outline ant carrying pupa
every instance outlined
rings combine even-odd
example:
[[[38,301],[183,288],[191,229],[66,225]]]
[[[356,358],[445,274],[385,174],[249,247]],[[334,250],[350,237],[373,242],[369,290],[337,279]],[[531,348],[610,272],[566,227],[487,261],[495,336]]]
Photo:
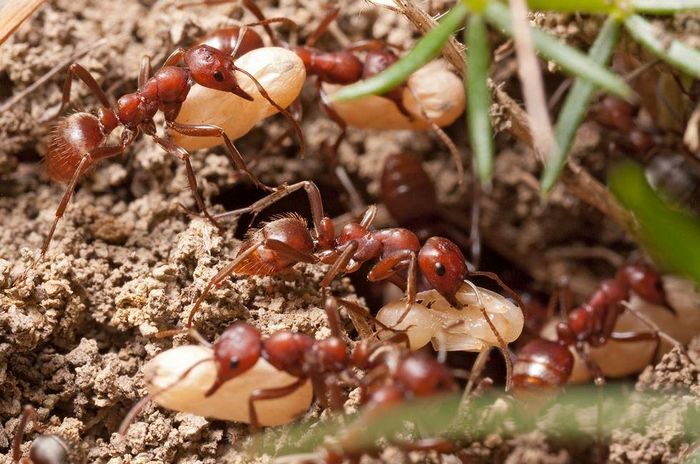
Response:
[[[351,84],[378,74],[397,61],[398,57],[390,45],[379,40],[367,40],[352,44],[339,51],[329,52],[315,48],[316,43],[339,14],[340,9],[336,8],[331,10],[304,44],[293,49],[303,60],[308,75],[315,77],[322,108],[341,130],[335,141],[331,144],[330,155],[334,161],[340,145],[344,139],[348,127],[382,130],[432,130],[448,148],[458,171],[460,185],[464,178],[462,159],[456,146],[442,129],[452,123],[463,113],[465,104],[464,88],[459,78],[448,70],[444,62],[438,60],[430,63],[413,74],[408,80],[384,94],[346,102],[332,102],[329,96],[343,85]],[[364,61],[359,60],[356,53],[365,51]]]
[[[41,258],[45,255],[57,226],[81,177],[102,160],[122,154],[141,133],[149,136],[167,152],[185,163],[189,185],[199,209],[214,224],[219,225],[210,214],[198,190],[196,177],[190,161],[190,152],[175,140],[157,135],[154,119],[157,112],[162,111],[170,134],[199,138],[213,138],[226,146],[226,153],[234,167],[245,172],[259,188],[270,190],[249,171],[241,155],[224,129],[208,121],[206,112],[222,112],[230,122],[250,118],[255,122],[277,111],[285,115],[296,129],[302,141],[301,132],[294,118],[274,100],[257,78],[264,78],[279,61],[274,56],[256,57],[253,68],[246,70],[247,64],[235,63],[233,57],[236,53],[227,54],[208,45],[201,44],[188,49],[180,48],[174,51],[157,71],[151,75],[150,57],[145,56],[141,63],[137,91],[121,96],[114,107],[100,86],[88,71],[76,62],[71,65],[64,85],[62,104],[58,114],[69,104],[73,76],[78,77],[100,101],[101,105],[96,116],[86,112],[79,112],[60,119],[54,126],[44,158],[49,177],[54,181],[67,182],[66,191],[57,209],[54,221],[41,249]],[[218,96],[215,102],[204,102],[196,98],[197,88],[208,88]],[[237,101],[247,101],[251,105],[236,112],[222,99],[227,94]],[[122,129],[118,143],[110,144],[108,140],[117,127]],[[186,104],[188,108],[198,107],[201,113],[190,113],[192,109],[182,110]],[[246,121],[246,132],[253,125]],[[289,54],[292,60],[299,60],[293,54]],[[303,82],[303,65],[301,71]]]
[[[648,302],[670,308],[659,275],[646,265],[626,265],[619,269],[614,278],[602,282],[599,288],[585,303],[568,313],[563,321],[556,323],[556,340],[535,339],[519,349],[514,369],[514,388],[521,393],[535,392],[542,389],[556,389],[569,381],[573,372],[575,359],[570,347],[579,355],[593,375],[596,384],[600,385],[604,383],[604,373],[590,354],[590,348],[603,346],[611,340],[627,344],[646,341],[652,342],[656,351],[663,336],[674,345],[679,343],[647,321],[641,320],[648,328],[644,331],[621,331],[616,329],[616,322],[621,315],[632,310],[626,302],[630,297],[631,291]],[[628,363],[632,360],[626,357],[621,362]],[[646,358],[645,365],[650,361]],[[634,314],[639,317],[635,310]]]
[[[194,304],[187,321],[187,328],[191,328],[195,317],[211,290],[233,274],[252,275],[273,275],[287,270],[299,262],[331,264],[330,270],[319,285],[323,291],[340,274],[356,272],[364,262],[377,260],[366,277],[371,281],[390,281],[406,292],[405,310],[395,322],[400,324],[410,311],[419,290],[433,289],[454,307],[462,307],[456,296],[463,283],[472,286],[478,295],[479,290],[467,279],[472,276],[483,276],[493,279],[518,302],[520,298],[493,273],[469,270],[466,260],[458,246],[446,238],[432,236],[422,245],[415,234],[408,229],[394,228],[374,230],[370,228],[376,212],[376,207],[370,207],[359,221],[349,222],[337,235],[331,219],[325,216],[319,190],[313,182],[306,181],[281,187],[277,191],[245,208],[220,215],[219,218],[237,216],[244,213],[257,214],[271,204],[297,190],[304,189],[309,199],[314,225],[310,231],[304,220],[295,214],[268,222],[261,228],[249,234],[249,238],[242,244],[235,258],[224,266],[209,282]],[[481,305],[479,309],[493,332],[505,357],[510,380],[510,359],[505,342],[489,318],[485,307]]]

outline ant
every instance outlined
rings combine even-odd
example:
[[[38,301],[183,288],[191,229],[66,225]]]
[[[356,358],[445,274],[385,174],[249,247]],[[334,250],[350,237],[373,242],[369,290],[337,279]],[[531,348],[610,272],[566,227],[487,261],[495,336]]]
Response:
[[[239,86],[235,73],[239,72],[250,78],[263,98],[289,119],[300,134],[299,126],[289,112],[275,103],[254,76],[234,64],[234,57],[245,42],[240,40],[229,54],[204,43],[188,49],[178,48],[165,61],[162,67],[151,76],[150,56],[143,57],[138,80],[138,91],[121,96],[113,107],[103,90],[89,72],[78,63],[71,64],[63,89],[62,104],[57,114],[61,114],[69,103],[73,76],[79,78],[99,100],[102,105],[96,116],[86,112],[78,112],[61,119],[56,123],[49,140],[45,161],[49,177],[55,181],[69,183],[56,212],[54,221],[41,249],[40,260],[46,254],[56,227],[66,208],[80,178],[102,160],[122,154],[136,139],[140,133],[150,136],[162,149],[185,163],[189,185],[199,210],[217,227],[221,227],[208,211],[199,191],[189,152],[171,140],[157,136],[154,118],[158,110],[163,112],[168,129],[183,135],[197,137],[219,137],[226,147],[226,153],[234,166],[246,173],[258,188],[270,191],[247,167],[243,158],[223,129],[209,124],[181,124],[175,120],[193,85],[198,84],[211,89],[231,93],[250,102],[255,99]],[[123,129],[118,144],[107,144],[108,137],[119,127]],[[184,62],[184,67],[176,65]]]
[[[146,398],[158,401],[159,395],[177,385],[200,363],[213,361],[216,367],[216,376],[211,386],[207,388],[202,401],[211,397],[228,382],[250,372],[262,358],[279,372],[287,374],[296,379],[290,384],[272,388],[261,387],[253,390],[247,399],[249,423],[254,431],[260,428],[260,422],[256,406],[256,402],[289,397],[291,402],[296,400],[290,396],[310,381],[320,406],[341,412],[344,401],[342,385],[358,383],[353,368],[363,368],[371,365],[371,358],[380,346],[384,346],[391,341],[380,342],[370,346],[368,341],[362,341],[351,354],[343,337],[338,310],[338,304],[365,317],[373,318],[366,309],[354,303],[329,296],[324,299],[324,307],[332,336],[319,341],[306,334],[284,330],[263,337],[257,328],[245,322],[237,322],[227,328],[213,344],[209,345],[196,331],[191,331],[199,340],[212,347],[212,357],[202,359],[189,366],[175,382]],[[129,412],[120,429],[123,433],[143,405],[143,399]],[[397,333],[393,340],[408,340],[404,333]],[[401,376],[411,378],[410,369]],[[390,329],[377,322],[386,330]]]
[[[570,312],[564,321],[556,324],[557,341],[537,339],[526,344],[519,352],[513,370],[513,380],[516,390],[524,391],[541,388],[555,389],[565,384],[570,377],[573,369],[574,358],[568,347],[574,347],[593,374],[596,385],[604,385],[604,378],[601,370],[584,349],[585,345],[593,347],[604,345],[609,340],[624,342],[655,341],[658,345],[660,338],[658,330],[647,332],[616,332],[614,328],[618,317],[625,309],[623,302],[629,298],[631,290],[650,303],[668,306],[659,275],[648,266],[639,264],[624,266],[618,270],[614,278],[603,281],[587,302]]]
[[[15,435],[12,442],[12,462],[16,464],[69,464],[70,449],[67,443],[62,439],[55,435],[43,435],[33,440],[29,452],[29,458],[22,457],[21,446],[25,428],[30,420],[36,421],[36,410],[30,405],[26,405],[15,431]]]
[[[436,232],[447,235],[464,249],[470,249],[472,262],[477,269],[480,261],[480,239],[477,221],[472,211],[472,219],[476,223],[471,225],[469,234],[465,234],[458,224],[453,223],[451,219],[452,215],[446,215],[440,210],[433,181],[423,167],[421,160],[416,156],[406,153],[393,153],[386,158],[380,179],[380,198],[392,217],[401,225],[413,230],[421,240],[425,240]],[[473,198],[475,204],[479,198]]]
[[[286,271],[299,262],[331,264],[330,269],[319,285],[324,291],[339,274],[356,272],[366,261],[377,260],[366,277],[372,282],[388,280],[404,290],[407,297],[405,310],[395,324],[401,323],[415,302],[417,291],[434,289],[455,307],[461,307],[455,295],[463,283],[472,286],[479,300],[481,312],[494,333],[510,367],[506,343],[487,315],[478,290],[467,278],[474,276],[483,276],[493,280],[519,303],[519,297],[495,273],[470,270],[460,249],[454,242],[442,237],[431,236],[423,245],[412,231],[403,228],[369,229],[376,213],[376,207],[370,206],[360,220],[347,223],[337,235],[332,220],[324,215],[322,199],[317,186],[312,181],[303,181],[295,184],[282,186],[276,191],[245,208],[218,215],[217,218],[236,216],[245,213],[257,214],[266,207],[297,190],[305,189],[309,202],[314,226],[310,231],[304,219],[294,214],[271,221],[252,233],[241,246],[236,257],[212,278],[194,304],[187,321],[187,329],[191,328],[196,314],[212,289],[234,273],[246,275],[275,275]],[[160,336],[170,335],[173,331],[163,331]]]
[[[330,148],[331,162],[335,164],[339,147],[346,135],[348,124],[334,108],[329,97],[322,87],[323,83],[343,85],[352,84],[362,79],[367,79],[380,73],[400,59],[393,49],[399,48],[375,39],[361,41],[351,45],[340,51],[332,52],[323,51],[314,47],[319,38],[325,33],[330,25],[339,15],[340,9],[335,7],[327,15],[303,45],[292,48],[303,61],[308,75],[316,77],[316,86],[322,109],[341,130]],[[457,166],[460,185],[464,179],[464,171],[458,150],[447,134],[430,118],[425,114],[425,110],[419,105],[421,115],[449,150]],[[390,100],[404,117],[412,121],[416,118],[406,107],[403,102],[404,91],[412,92],[406,81],[379,96]],[[353,52],[366,51],[363,63]]]

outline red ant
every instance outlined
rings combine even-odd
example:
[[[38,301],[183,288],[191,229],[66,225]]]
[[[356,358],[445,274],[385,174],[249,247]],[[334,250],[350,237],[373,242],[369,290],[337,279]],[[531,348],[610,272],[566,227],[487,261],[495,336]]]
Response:
[[[472,264],[477,268],[480,261],[480,239],[478,227],[478,220],[472,211],[472,224],[468,235],[461,230],[460,225],[452,223],[450,219],[451,215],[446,215],[441,212],[438,203],[434,183],[425,170],[421,161],[417,156],[405,153],[393,153],[386,158],[380,180],[380,198],[393,218],[401,225],[414,230],[420,239],[424,240],[436,233],[445,234],[454,240],[464,249],[470,248]],[[473,198],[474,205],[478,202],[478,198]]]
[[[58,115],[69,103],[73,75],[82,80],[102,104],[97,116],[86,112],[79,112],[63,118],[56,123],[48,144],[45,160],[49,176],[52,180],[69,183],[66,191],[57,209],[54,221],[41,249],[41,258],[46,253],[58,222],[63,215],[79,179],[100,161],[121,154],[132,144],[140,133],[148,135],[167,152],[185,162],[189,184],[198,207],[214,225],[221,227],[209,213],[198,191],[196,177],[190,161],[190,153],[169,139],[158,137],[153,119],[158,111],[163,111],[167,128],[184,135],[198,137],[220,137],[226,147],[226,152],[233,165],[247,174],[260,189],[271,190],[249,171],[241,155],[222,128],[208,124],[182,124],[174,121],[193,84],[225,92],[230,92],[251,102],[254,98],[239,86],[234,72],[241,72],[252,80],[260,94],[273,106],[292,122],[302,141],[300,129],[292,116],[273,101],[253,75],[235,65],[233,59],[241,48],[249,46],[249,41],[237,41],[230,52],[219,50],[203,43],[189,49],[179,48],[168,57],[161,68],[151,76],[150,56],[143,57],[138,80],[138,91],[119,97],[115,108],[111,105],[105,93],[89,72],[78,63],[72,63],[64,85],[62,103]],[[112,145],[106,143],[109,136],[118,126],[123,129],[119,143]],[[183,61],[184,67],[176,66]]]
[[[31,445],[28,458],[22,457],[21,446],[25,428],[30,420],[36,420],[36,410],[30,405],[26,405],[15,431],[15,435],[12,442],[12,462],[16,464],[69,464],[70,449],[63,439],[55,435],[44,435],[34,439]]]
[[[408,229],[394,228],[371,230],[370,226],[376,214],[376,208],[372,205],[359,221],[346,224],[337,236],[332,220],[324,215],[320,193],[314,182],[304,181],[288,186],[282,186],[275,192],[242,209],[218,215],[217,218],[235,216],[245,213],[257,213],[281,198],[301,189],[306,191],[311,209],[314,227],[313,232],[308,229],[305,220],[294,214],[265,224],[262,228],[252,233],[241,246],[236,257],[212,278],[193,306],[187,321],[187,328],[191,328],[196,314],[214,286],[218,286],[233,273],[248,275],[274,275],[288,270],[298,262],[331,264],[331,268],[319,285],[324,291],[339,274],[356,272],[365,261],[378,260],[366,277],[371,281],[388,280],[403,289],[407,294],[406,309],[396,323],[402,322],[415,302],[418,289],[434,289],[456,307],[460,307],[454,295],[463,283],[473,286],[477,295],[480,291],[467,278],[473,276],[483,276],[494,280],[518,302],[520,298],[493,273],[469,270],[466,260],[458,246],[446,238],[430,237],[422,246],[417,236]],[[482,313],[498,340],[510,369],[510,363],[506,344],[481,305]],[[163,331],[161,336],[169,335],[173,331]]]
[[[308,76],[316,76],[316,85],[322,108],[335,124],[340,128],[340,132],[330,150],[331,159],[334,163],[339,147],[345,137],[348,124],[334,109],[327,94],[322,87],[322,83],[345,85],[351,84],[363,79],[367,79],[380,73],[400,59],[391,48],[397,48],[376,39],[360,41],[338,52],[325,52],[314,47],[319,38],[325,33],[329,26],[338,16],[340,9],[335,8],[325,17],[303,46],[297,46],[293,48],[305,65]],[[462,163],[458,150],[447,134],[427,116],[423,114],[425,120],[429,123],[431,128],[448,148],[457,166],[460,185],[463,181],[464,175]],[[379,96],[390,99],[408,120],[415,119],[403,103],[404,90],[411,90],[405,82]],[[353,52],[367,51],[363,63]]]
[[[586,344],[592,347],[604,345],[609,339],[624,342],[654,341],[658,344],[661,340],[658,331],[644,332],[616,332],[614,328],[618,317],[625,308],[621,303],[628,299],[632,291],[650,303],[668,306],[659,275],[646,265],[627,265],[618,270],[614,278],[602,282],[599,289],[591,296],[587,302],[570,312],[565,321],[559,323],[556,329],[557,341],[537,339],[528,343],[519,351],[517,360],[514,365],[513,382],[516,390],[526,391],[531,389],[560,387],[567,382],[573,370],[574,358],[568,347],[573,346],[585,361],[593,374],[596,384],[600,385],[604,383],[604,378],[600,369],[588,355],[584,348]]]

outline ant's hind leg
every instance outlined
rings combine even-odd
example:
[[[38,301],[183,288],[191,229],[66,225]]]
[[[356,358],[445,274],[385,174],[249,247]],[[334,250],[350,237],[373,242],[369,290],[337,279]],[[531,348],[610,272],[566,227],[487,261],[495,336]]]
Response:
[[[107,96],[100,86],[91,74],[83,67],[79,63],[75,62],[70,65],[63,88],[61,105],[54,118],[60,115],[70,103],[70,98],[73,76],[78,77],[100,101],[103,107],[108,108],[113,108]]]
[[[220,230],[225,229],[221,225],[208,211],[198,189],[196,178],[190,159],[190,154],[183,148],[169,140],[161,138],[155,135],[152,135],[154,141],[164,149],[168,153],[176,157],[185,163],[190,188],[192,191],[196,204],[204,216],[216,227]]]
[[[307,380],[304,378],[300,378],[289,385],[275,388],[263,389],[257,389],[252,392],[248,400],[250,426],[253,432],[260,429],[260,423],[255,406],[255,402],[260,401],[282,398],[292,394],[302,387]]]

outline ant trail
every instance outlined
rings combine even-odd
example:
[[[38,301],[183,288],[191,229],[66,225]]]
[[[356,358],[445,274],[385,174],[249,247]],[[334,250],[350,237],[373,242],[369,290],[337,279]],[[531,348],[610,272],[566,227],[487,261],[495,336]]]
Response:
[[[513,367],[512,362],[507,345],[502,337],[500,333],[491,320],[487,312],[478,287],[469,280],[464,280],[464,282],[472,288],[476,297],[479,308],[484,318],[497,339],[506,364],[506,391],[510,390],[512,386],[512,377]]]

